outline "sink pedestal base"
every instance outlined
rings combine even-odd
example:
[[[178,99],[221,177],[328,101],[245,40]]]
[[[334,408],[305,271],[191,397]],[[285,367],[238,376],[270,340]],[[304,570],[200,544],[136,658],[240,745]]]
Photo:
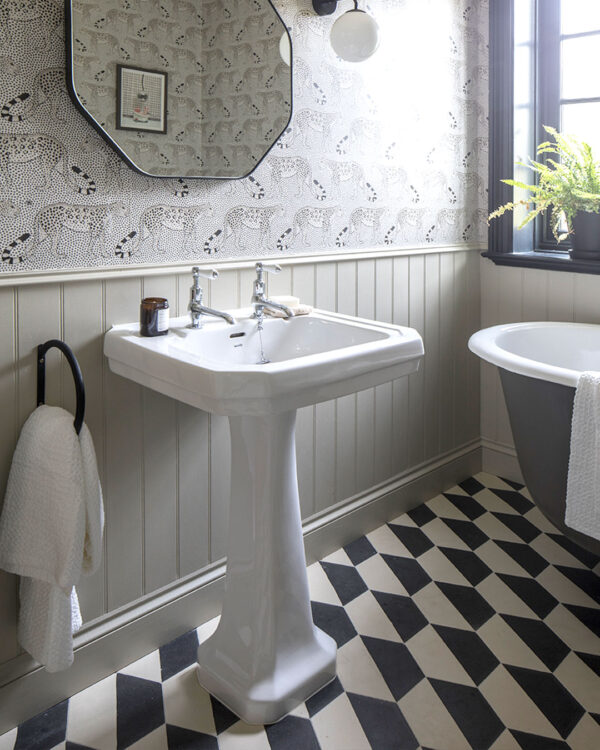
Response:
[[[230,417],[232,468],[227,573],[223,608],[217,631],[198,648],[198,680],[206,689],[250,725],[273,723],[335,678],[336,643],[313,624],[310,604],[298,493],[295,442],[295,410],[274,415]]]

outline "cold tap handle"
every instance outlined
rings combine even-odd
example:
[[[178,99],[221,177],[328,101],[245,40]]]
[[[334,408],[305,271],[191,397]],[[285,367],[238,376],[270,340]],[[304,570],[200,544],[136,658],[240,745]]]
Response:
[[[265,264],[261,262],[257,262],[255,266],[257,273],[262,272],[267,272],[277,274],[283,269],[277,264]]]

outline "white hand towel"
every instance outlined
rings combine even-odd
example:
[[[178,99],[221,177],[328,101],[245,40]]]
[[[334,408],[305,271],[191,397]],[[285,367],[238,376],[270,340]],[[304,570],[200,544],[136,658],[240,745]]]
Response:
[[[43,405],[37,408],[25,423],[13,457],[0,524],[0,567],[21,576],[18,636],[22,646],[50,671],[65,669],[73,662],[72,635],[82,624],[75,587],[83,571],[88,575],[97,568],[101,557],[103,518],[102,497],[92,440],[87,427],[83,424],[79,437],[73,428],[73,416],[63,409]]]
[[[594,538],[600,540],[600,372],[583,372],[579,379],[574,401],[567,489],[565,522],[567,526]]]
[[[68,668],[73,661],[73,651],[72,634],[80,628],[82,623],[77,594],[74,587],[68,592],[58,586],[27,577],[21,577],[19,591],[20,604],[18,628],[18,641],[33,657],[43,665],[48,672],[56,672]]]
[[[82,572],[86,575],[90,575],[96,571],[101,560],[104,522],[104,513],[102,491],[98,474],[96,456],[91,435],[85,423],[81,427],[79,437],[82,459],[86,505],[86,528],[82,564]]]

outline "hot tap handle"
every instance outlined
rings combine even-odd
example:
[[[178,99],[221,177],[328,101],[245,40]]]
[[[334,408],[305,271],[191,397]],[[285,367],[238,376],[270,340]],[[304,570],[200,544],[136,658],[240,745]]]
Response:
[[[258,294],[264,293],[264,281],[263,277],[265,272],[276,274],[281,271],[281,267],[276,264],[265,264],[261,262],[257,262],[255,265],[256,274],[257,274],[254,284],[254,292],[255,296]]]
[[[218,278],[219,272],[215,269],[202,269],[196,266],[192,268],[192,274],[195,281],[200,277],[205,278],[210,280],[214,280]]]

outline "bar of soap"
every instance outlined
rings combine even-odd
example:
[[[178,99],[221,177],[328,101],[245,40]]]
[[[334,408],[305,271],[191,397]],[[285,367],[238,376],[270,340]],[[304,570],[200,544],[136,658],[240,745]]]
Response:
[[[308,315],[313,311],[313,307],[309,305],[301,304],[295,305],[288,305],[294,314],[294,316],[304,315]],[[276,318],[285,318],[286,316],[285,311],[276,309],[265,307],[264,314]]]
[[[293,309],[295,307],[299,306],[300,302],[300,298],[293,296],[280,295],[270,297],[270,299],[277,303],[282,304]]]

